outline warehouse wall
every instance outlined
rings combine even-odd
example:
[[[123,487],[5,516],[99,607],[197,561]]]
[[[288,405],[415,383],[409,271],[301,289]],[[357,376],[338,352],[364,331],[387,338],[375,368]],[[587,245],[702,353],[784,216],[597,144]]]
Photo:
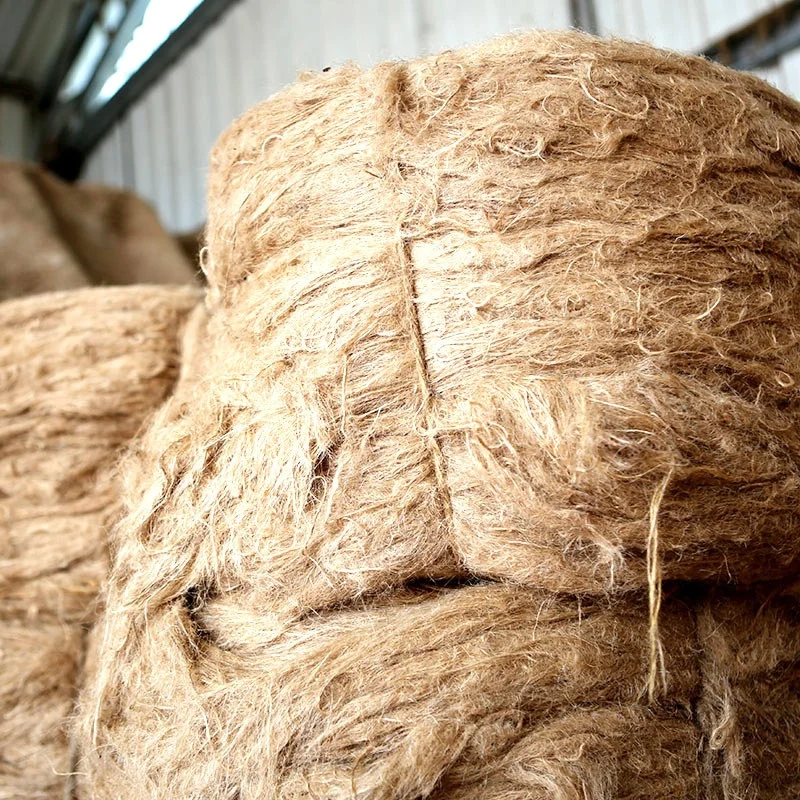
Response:
[[[10,97],[0,98],[0,158],[19,161],[30,159],[33,155],[31,151],[30,119],[27,107],[20,101]]]
[[[154,203],[168,228],[183,231],[198,226],[205,218],[204,191],[208,152],[219,133],[242,111],[292,81],[299,70],[320,68],[353,59],[365,67],[385,58],[407,58],[522,28],[563,29],[571,24],[568,0],[241,0],[119,123],[91,156],[83,178],[132,188]],[[601,34],[648,40],[661,46],[687,51],[698,51],[708,42],[752,19],[776,3],[760,0],[594,0]],[[764,76],[789,93],[800,96],[800,62],[794,54]]]

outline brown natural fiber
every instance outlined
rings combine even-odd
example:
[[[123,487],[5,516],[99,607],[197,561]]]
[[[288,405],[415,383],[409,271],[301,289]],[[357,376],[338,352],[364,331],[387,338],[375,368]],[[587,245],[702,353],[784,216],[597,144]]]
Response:
[[[118,285],[137,283],[166,284],[195,284],[198,264],[186,257],[180,244],[164,230],[154,212],[145,202],[129,191],[105,186],[67,184],[36,166],[0,161],[0,300],[38,293],[83,287],[94,283]]]
[[[714,593],[698,607],[699,641],[704,651],[703,693],[697,709],[707,735],[705,777],[711,798],[789,799],[800,797],[800,603],[778,595],[774,587],[743,597],[721,592]]]
[[[95,616],[95,598],[106,569],[106,528],[119,506],[113,468],[120,449],[135,433],[147,414],[164,398],[176,376],[179,330],[197,296],[192,290],[137,287],[132,289],[96,289],[50,294],[0,304],[0,798],[65,798],[65,783],[72,768],[65,727],[73,708],[80,677],[86,633]]]
[[[43,171],[36,171],[32,176],[58,223],[59,229],[65,241],[77,256],[94,283],[120,285],[136,283],[167,284],[193,283],[198,269],[196,264],[187,258],[178,242],[164,230],[152,208],[131,191],[93,184],[69,185]]]
[[[796,572],[800,552],[798,447],[798,307],[800,108],[756,78],[648,48],[559,34],[503,41],[406,65],[389,65],[363,75],[348,69],[311,79],[248,113],[232,127],[215,151],[211,177],[210,280],[237,329],[258,324],[250,338],[266,363],[277,353],[290,368],[279,380],[297,401],[286,413],[315,427],[298,447],[312,461],[338,450],[330,466],[348,462],[365,437],[418,430],[408,458],[388,448],[392,461],[425,472],[401,505],[391,504],[380,486],[387,474],[356,459],[362,498],[383,497],[403,519],[409,558],[419,564],[418,543],[447,540],[470,572],[521,580],[563,591],[597,591],[643,584],[653,501],[668,484],[658,511],[659,552],[665,578],[759,579]],[[308,485],[307,465],[295,474],[297,488]],[[295,464],[296,456],[277,451],[278,463]],[[242,365],[253,355],[236,341]],[[431,537],[444,515],[447,531]],[[448,560],[431,552],[430,565]]]
[[[60,241],[57,227],[51,217],[48,208],[29,179],[24,167],[0,159],[0,301],[30,294],[83,287],[90,283],[72,252]]]
[[[82,705],[82,770],[91,798],[537,798],[541,799],[793,798],[800,768],[785,752],[800,735],[796,703],[796,602],[787,594],[778,610],[763,611],[746,583],[796,581],[800,562],[800,455],[799,408],[800,107],[755,78],[652,48],[566,33],[524,35],[415,62],[314,75],[249,112],[226,132],[212,155],[208,233],[209,318],[192,330],[193,354],[176,393],[160,411],[127,468],[126,513],[118,527],[98,669]],[[745,699],[762,696],[785,748]],[[750,647],[751,670],[730,655],[735,644]],[[754,638],[765,615],[770,639]],[[739,584],[721,597],[708,586]]]

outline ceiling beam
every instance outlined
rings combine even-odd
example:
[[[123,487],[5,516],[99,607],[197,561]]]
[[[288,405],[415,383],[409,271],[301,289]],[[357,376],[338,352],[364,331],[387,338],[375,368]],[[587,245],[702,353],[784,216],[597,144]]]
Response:
[[[50,131],[43,141],[40,150],[40,159],[52,170],[67,180],[74,180],[79,174],[86,158],[112,128],[145,93],[160,80],[172,65],[202,37],[213,24],[239,0],[204,0],[112,97],[105,103],[94,109],[84,101],[92,99],[87,97],[71,109],[64,109],[57,105],[53,107],[48,117],[57,126],[55,132],[46,125],[45,129]]]
[[[0,76],[0,97],[12,97],[29,106],[33,106],[37,94],[35,86],[29,81],[22,79],[8,78]]]
[[[750,70],[770,65],[786,53],[800,46],[800,0],[792,0],[774,8],[742,27],[724,36],[708,45],[701,54],[735,69]]]
[[[79,54],[93,26],[99,18],[99,4],[94,0],[85,0],[81,6],[75,9],[74,17],[68,27],[68,32],[66,38],[47,75],[37,99],[38,110],[46,113],[55,102],[58,92],[71,66]]]
[[[115,29],[110,34],[104,53],[97,63],[91,76],[78,101],[78,106],[90,106],[108,78],[114,71],[116,64],[125,48],[131,40],[134,32],[140,25],[149,4],[150,0],[128,0],[124,15]]]

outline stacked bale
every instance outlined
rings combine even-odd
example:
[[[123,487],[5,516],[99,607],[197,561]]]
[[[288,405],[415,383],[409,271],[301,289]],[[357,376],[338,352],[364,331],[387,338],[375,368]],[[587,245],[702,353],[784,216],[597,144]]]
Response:
[[[696,605],[698,621],[698,640],[703,650],[703,685],[697,708],[698,719],[706,736],[703,770],[709,797],[713,800],[735,798],[794,798],[800,794],[800,604],[773,586],[761,586],[749,592],[714,591]]]
[[[322,798],[791,798],[800,792],[798,678],[797,599],[789,592],[800,566],[800,347],[800,134],[800,107],[754,77],[647,47],[563,33],[525,35],[413,62],[311,76],[244,115],[219,141],[212,156],[208,231],[209,319],[197,331],[191,364],[129,464],[125,516],[117,528],[102,649],[82,710],[82,761],[87,797]]]
[[[0,303],[0,603],[0,798],[63,798],[74,768],[66,728],[81,681],[87,633],[95,620],[97,591],[107,569],[106,529],[118,510],[119,491],[113,469],[120,451],[170,389],[177,374],[179,330],[198,297],[191,289],[141,288],[95,289],[50,294]]]
[[[27,178],[26,171],[18,165],[0,160],[0,300],[48,291],[64,290],[86,286],[90,283],[74,254],[60,240],[57,226],[36,189]]]
[[[69,185],[42,170],[32,176],[57,221],[63,239],[77,256],[94,283],[117,285],[136,283],[167,284],[192,283],[197,269],[196,263],[188,258],[179,242],[165,231],[152,208],[131,191],[107,186],[89,184]]]
[[[180,244],[164,230],[151,207],[129,191],[106,186],[70,185],[34,166],[0,161],[0,300],[49,291],[77,288],[94,284],[121,285],[135,283],[168,284],[190,284],[195,282],[197,264],[185,256]]]

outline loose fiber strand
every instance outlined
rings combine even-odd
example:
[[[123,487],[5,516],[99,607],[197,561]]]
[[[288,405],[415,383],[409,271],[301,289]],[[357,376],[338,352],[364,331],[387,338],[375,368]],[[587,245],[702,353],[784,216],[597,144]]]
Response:
[[[657,487],[651,501],[649,511],[649,528],[646,557],[647,563],[649,620],[649,670],[647,686],[649,701],[654,702],[657,679],[661,680],[662,690],[666,690],[666,675],[663,648],[659,633],[659,617],[662,601],[662,580],[659,553],[658,516],[664,496],[675,470],[671,468]]]

